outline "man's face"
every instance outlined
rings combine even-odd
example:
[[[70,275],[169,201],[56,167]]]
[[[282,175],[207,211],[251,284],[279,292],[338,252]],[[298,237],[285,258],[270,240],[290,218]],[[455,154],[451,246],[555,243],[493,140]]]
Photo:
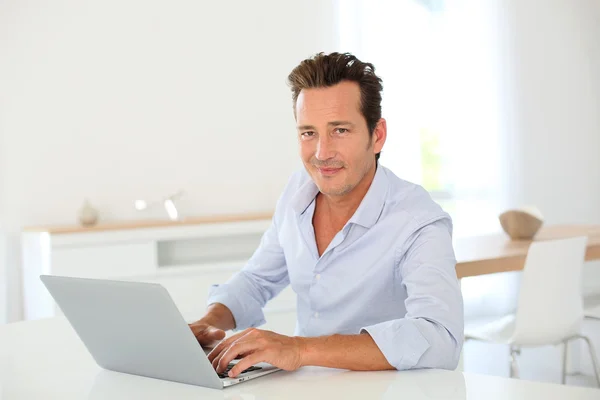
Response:
[[[296,117],[301,158],[307,171],[321,192],[330,196],[343,196],[351,192],[374,166],[376,153],[380,151],[385,140],[385,121],[381,120],[371,140],[366,121],[360,110],[360,88],[356,82],[344,81],[332,87],[304,89],[299,94],[296,105]]]

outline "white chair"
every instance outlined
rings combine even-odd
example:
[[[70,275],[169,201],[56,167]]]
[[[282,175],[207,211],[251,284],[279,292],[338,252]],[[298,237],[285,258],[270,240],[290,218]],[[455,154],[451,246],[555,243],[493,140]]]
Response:
[[[583,339],[588,345],[597,381],[600,387],[600,377],[596,355],[590,339],[580,334],[584,315],[583,311],[582,286],[581,277],[587,241],[586,236],[567,239],[533,242],[529,248],[522,277],[516,315],[510,315],[478,327],[465,329],[465,340],[473,339],[509,345],[511,361],[510,366],[510,377],[518,377],[517,357],[520,353],[521,347],[563,344],[562,384],[566,383],[566,366],[568,343],[574,339]]]
[[[599,320],[600,320],[600,304],[593,307],[592,307],[584,309],[584,315],[586,319]]]
[[[600,322],[600,304],[598,304],[594,306],[585,307],[585,302],[584,305],[584,315],[585,319],[590,320],[596,321]]]

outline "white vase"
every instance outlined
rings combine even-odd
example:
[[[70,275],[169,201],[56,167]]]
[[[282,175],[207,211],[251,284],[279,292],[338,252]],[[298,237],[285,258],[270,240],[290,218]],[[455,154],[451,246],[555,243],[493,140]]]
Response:
[[[98,211],[94,208],[86,198],[82,207],[79,212],[79,221],[81,225],[86,227],[90,227],[96,224],[98,220]]]

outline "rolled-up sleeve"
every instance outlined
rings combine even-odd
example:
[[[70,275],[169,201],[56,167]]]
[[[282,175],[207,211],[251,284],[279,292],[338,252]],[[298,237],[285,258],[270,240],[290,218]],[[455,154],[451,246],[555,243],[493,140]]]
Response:
[[[236,324],[236,330],[259,326],[266,322],[262,309],[269,300],[275,296],[289,284],[288,274],[284,254],[279,242],[276,217],[277,212],[270,227],[265,233],[258,248],[243,269],[224,284],[212,286],[209,293],[208,304],[220,303],[228,307],[232,313]]]
[[[464,320],[463,301],[455,269],[456,261],[452,245],[451,230],[451,223],[449,219],[442,219],[431,223],[416,231],[403,249],[399,249],[397,271],[401,283],[407,292],[405,318],[388,321],[365,327],[360,331],[369,333],[390,364],[398,370],[417,368],[432,368],[455,369],[458,363],[464,338]]]

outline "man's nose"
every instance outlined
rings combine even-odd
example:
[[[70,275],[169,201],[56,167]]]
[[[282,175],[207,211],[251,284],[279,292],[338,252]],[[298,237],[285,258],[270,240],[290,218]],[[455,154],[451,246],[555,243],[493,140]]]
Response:
[[[318,140],[315,156],[318,160],[323,161],[330,159],[335,157],[335,152],[333,143],[331,138],[327,135],[321,135]]]

